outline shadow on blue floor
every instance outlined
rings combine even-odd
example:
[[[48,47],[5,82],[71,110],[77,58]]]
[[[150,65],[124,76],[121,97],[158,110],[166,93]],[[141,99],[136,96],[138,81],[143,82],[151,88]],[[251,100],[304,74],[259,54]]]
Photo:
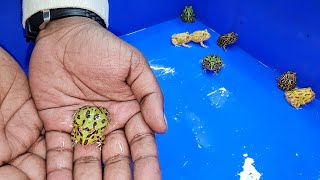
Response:
[[[224,180],[239,179],[238,173],[242,171],[245,153],[255,160],[254,166],[262,175],[261,179],[272,180],[281,179],[318,180],[320,176],[320,147],[319,143],[320,131],[320,102],[315,100],[298,110],[289,105],[285,99],[284,92],[277,88],[275,79],[279,73],[267,67],[234,45],[229,47],[225,52],[216,45],[216,39],[220,36],[199,21],[191,24],[184,24],[178,18],[152,27],[144,29],[138,32],[122,36],[121,38],[133,45],[143,52],[147,58],[160,84],[165,97],[165,111],[169,126],[168,132],[163,135],[157,135],[157,139],[161,166],[164,179],[180,180],[184,179],[215,179]],[[211,38],[204,43],[210,48],[202,48],[199,44],[191,43],[192,48],[174,47],[171,43],[170,38],[172,34],[186,31],[190,32],[207,28],[211,34]],[[200,60],[210,53],[220,55],[226,65],[217,75],[202,72]]]

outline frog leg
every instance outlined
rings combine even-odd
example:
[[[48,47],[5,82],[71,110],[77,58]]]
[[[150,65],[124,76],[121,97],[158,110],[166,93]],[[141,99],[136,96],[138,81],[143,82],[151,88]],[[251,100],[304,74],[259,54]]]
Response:
[[[179,44],[177,40],[175,39],[171,39],[172,44],[176,47],[180,47],[179,46],[178,44]]]
[[[75,147],[77,145],[78,141],[76,140],[75,139],[72,143],[72,147]]]
[[[226,45],[223,45],[223,50],[226,51],[228,51],[226,49]]]
[[[103,144],[104,145],[105,138],[104,134],[103,136],[99,137],[98,141],[96,143],[98,144],[96,148],[100,148],[101,151],[102,149]]]
[[[209,47],[207,46],[201,41],[200,44],[202,47],[207,48]]]
[[[207,69],[206,68],[204,64],[202,66],[202,71],[205,73]]]
[[[74,129],[71,133],[71,135],[72,147],[75,147],[78,142],[76,138],[75,137],[75,132]]]
[[[191,46],[186,44],[187,43],[183,43],[182,46],[188,48],[192,47]]]

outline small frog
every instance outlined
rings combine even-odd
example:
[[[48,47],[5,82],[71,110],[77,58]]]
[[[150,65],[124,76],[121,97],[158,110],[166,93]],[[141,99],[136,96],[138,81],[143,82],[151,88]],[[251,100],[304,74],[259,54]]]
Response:
[[[191,41],[195,42],[196,43],[200,43],[201,46],[205,48],[207,48],[209,47],[203,44],[204,41],[209,39],[211,36],[207,30],[206,28],[205,30],[201,30],[195,31],[190,35],[191,37]]]
[[[206,70],[207,69],[213,71],[216,75],[221,69],[224,65],[224,64],[221,57],[217,55],[210,54],[206,56],[202,61],[202,68],[205,72]]]
[[[84,107],[77,109],[75,113],[73,115],[74,122],[73,123],[73,127],[74,127],[71,133],[71,135],[72,145],[75,146],[78,142],[82,145],[86,145],[93,144],[95,141],[98,145],[97,147],[101,148],[104,143],[105,137],[103,134],[104,131],[110,122],[111,118],[109,113],[106,109],[102,107],[88,106],[84,106]]]
[[[195,16],[192,6],[185,6],[185,7],[180,16],[181,20],[184,22],[188,22],[190,23],[195,22]]]
[[[224,34],[220,36],[217,40],[217,44],[219,47],[224,49],[225,52],[226,50],[226,46],[228,45],[236,42],[238,38],[238,34],[237,34],[233,32],[229,32],[231,33]]]
[[[302,105],[304,105],[310,102],[315,98],[315,94],[311,88],[309,87],[307,88],[299,88],[301,89],[296,88],[293,90],[289,91],[285,91],[285,95],[286,99],[291,105],[297,109]]]
[[[292,71],[287,71],[279,77],[277,77],[277,82],[278,80],[277,87],[280,89],[286,91],[293,90],[296,86],[297,82],[296,81],[296,73]]]
[[[189,43],[191,39],[190,38],[189,32],[185,32],[183,33],[173,34],[171,37],[171,41],[174,46],[178,46],[182,45],[184,47],[189,48],[192,46],[186,44]]]

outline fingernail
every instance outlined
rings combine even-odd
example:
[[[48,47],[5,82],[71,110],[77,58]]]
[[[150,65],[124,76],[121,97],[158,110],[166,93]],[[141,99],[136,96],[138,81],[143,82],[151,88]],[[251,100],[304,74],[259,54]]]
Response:
[[[168,125],[166,115],[164,113],[164,119],[167,127],[168,129]]]

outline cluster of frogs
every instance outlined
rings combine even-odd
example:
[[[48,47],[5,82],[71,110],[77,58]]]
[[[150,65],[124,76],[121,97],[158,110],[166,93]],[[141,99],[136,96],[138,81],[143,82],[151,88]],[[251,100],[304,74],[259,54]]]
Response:
[[[296,88],[297,83],[296,72],[290,71],[286,71],[285,73],[280,76],[276,78],[277,82],[277,87],[282,90],[285,91],[285,95],[287,102],[297,109],[301,106],[306,104],[310,102],[315,98],[315,94],[312,89],[311,87],[303,88]]]
[[[200,43],[201,47],[206,48],[208,48],[208,46],[204,44],[204,41],[208,40],[211,36],[207,29],[203,29],[205,30],[197,30],[190,34],[189,32],[183,32],[171,35],[171,41],[174,46],[182,46],[186,48],[190,48],[189,42]],[[214,73],[218,73],[224,65],[222,60],[220,56],[212,54],[208,54],[203,60],[202,58],[202,69],[205,70],[210,70],[214,72]],[[229,32],[231,33],[224,34],[219,37],[216,42],[219,47],[222,48],[225,52],[227,46],[236,42],[238,38],[238,35],[233,32]],[[180,17],[182,21],[187,23],[191,23],[195,22],[195,14],[193,10],[192,6],[185,6],[180,16]]]
[[[278,83],[277,84],[278,88],[285,91],[285,95],[286,99],[291,105],[297,109],[301,106],[306,104],[310,102],[315,98],[315,94],[310,87],[306,88],[296,88],[296,73],[291,71],[284,72],[284,74],[277,78]],[[199,43],[202,47],[206,48],[209,46],[204,45],[204,41],[209,39],[210,35],[206,29],[202,30],[196,31],[191,34],[189,32],[185,32],[177,34],[172,35],[171,40],[173,45],[178,46],[182,45],[183,47],[190,48],[191,46],[186,44],[192,41],[193,42]],[[214,71],[216,73],[218,73],[224,65],[222,60],[220,56],[212,54],[208,54],[202,61],[202,69],[206,70],[206,69]],[[224,34],[219,37],[216,42],[219,47],[226,51],[227,46],[236,42],[238,38],[237,34],[233,32],[229,32],[231,33]],[[180,16],[182,21],[187,23],[191,23],[195,22],[195,14],[193,10],[192,6],[185,6],[185,7]]]

